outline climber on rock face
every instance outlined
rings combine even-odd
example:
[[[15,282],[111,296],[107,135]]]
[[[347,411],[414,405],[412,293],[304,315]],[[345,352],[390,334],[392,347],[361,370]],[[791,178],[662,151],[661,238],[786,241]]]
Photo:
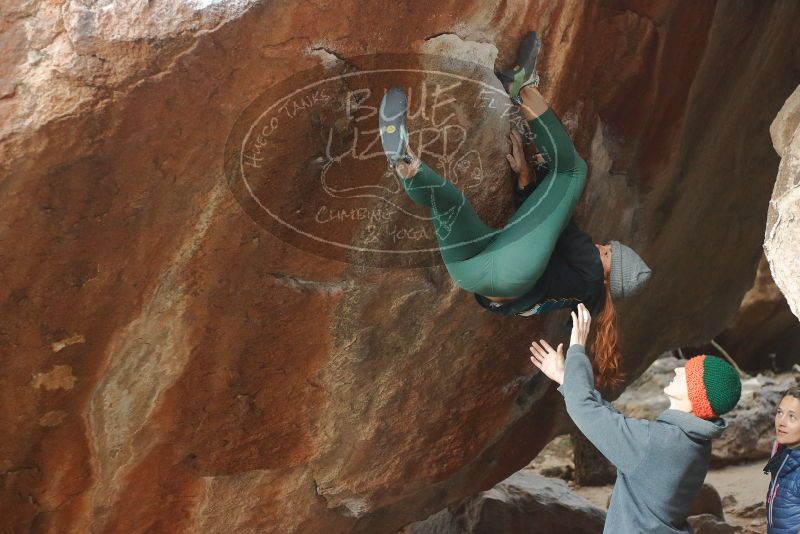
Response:
[[[602,382],[615,383],[620,378],[615,311],[612,300],[634,295],[651,276],[650,269],[633,250],[616,241],[595,245],[589,235],[580,230],[571,217],[584,188],[588,167],[578,154],[562,124],[537,89],[539,78],[535,67],[541,44],[536,32],[529,32],[519,47],[515,67],[498,73],[501,82],[529,125],[543,162],[536,169],[544,169],[540,180],[533,181],[522,149],[522,138],[516,132],[511,135],[512,152],[506,157],[519,178],[514,192],[517,210],[502,230],[495,230],[481,221],[462,192],[419,159],[409,147],[406,120],[408,106],[405,93],[395,86],[385,94],[380,108],[379,129],[384,151],[407,193],[415,203],[430,208],[441,255],[450,275],[461,288],[474,293],[479,304],[489,311],[503,315],[535,315],[584,303],[596,314],[600,312],[596,360]]]
[[[544,339],[531,344],[532,363],[548,377],[559,384],[558,390],[563,395],[567,412],[578,429],[617,469],[617,478],[614,486],[603,532],[607,533],[690,534],[692,530],[686,520],[691,506],[702,486],[709,468],[713,440],[719,438],[728,425],[721,416],[733,409],[741,397],[741,381],[736,369],[726,361],[712,355],[700,355],[689,359],[684,367],[676,368],[673,380],[663,391],[671,405],[653,421],[625,416],[604,400],[595,388],[592,366],[587,355],[586,345],[592,317],[584,305],[580,304],[577,311],[572,313],[573,329],[565,360],[562,343],[554,350]]]

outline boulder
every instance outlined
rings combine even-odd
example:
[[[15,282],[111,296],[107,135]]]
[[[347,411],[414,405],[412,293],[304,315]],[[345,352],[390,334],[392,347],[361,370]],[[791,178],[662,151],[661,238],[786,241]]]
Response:
[[[800,270],[797,259],[800,254],[800,183],[797,178],[800,174],[800,96],[800,85],[788,97],[769,128],[775,149],[781,157],[781,161],[769,206],[769,212],[764,244],[764,248],[775,282],[786,297],[788,304],[795,316],[800,317]]]
[[[583,434],[576,430],[570,434],[573,452],[573,481],[580,486],[600,486],[614,483],[617,475],[617,470]]]
[[[717,336],[716,340],[744,370],[752,374],[762,371],[784,371],[792,368],[793,364],[800,364],[800,322],[791,311],[785,298],[773,281],[766,256],[761,256],[753,286],[744,296],[739,309],[725,330]]]
[[[493,488],[474,497],[449,507],[423,521],[409,525],[402,530],[402,534],[490,534],[528,532],[546,532],[550,534],[571,534],[579,532],[583,534],[602,533],[606,514],[586,500],[572,493],[564,482],[539,476],[528,471],[516,473]]]
[[[710,484],[704,483],[691,506],[688,514],[689,516],[706,515],[710,515],[721,521],[725,520],[723,509],[722,499],[716,489]]]
[[[478,75],[512,63],[520,38],[533,27],[543,34],[542,88],[592,170],[576,218],[597,242],[615,238],[636,248],[656,272],[646,293],[617,304],[625,366],[631,381],[664,350],[708,339],[723,329],[752,284],[763,238],[767,208],[779,160],[764,132],[797,82],[800,4],[793,2],[696,2],[689,0],[521,3],[467,0],[435,2],[267,2],[251,0],[153,0],[142,2],[53,0],[2,2],[0,26],[0,424],[0,516],[10,532],[166,532],[387,533],[497,484],[527,464],[547,442],[569,428],[562,399],[548,380],[534,379],[526,350],[535,335],[563,341],[565,316],[500,318],[477,308],[473,296],[458,289],[438,259],[428,214],[403,196],[374,143],[374,113],[384,87],[397,82],[432,89],[413,123],[438,135],[430,161],[465,189],[482,220],[500,227],[512,213],[505,99],[480,99]],[[471,62],[460,85],[440,83],[452,56]],[[251,184],[236,172],[243,167],[265,171]],[[497,92],[496,80],[480,88]]]
[[[733,534],[742,533],[743,529],[740,527],[729,525],[725,521],[718,518],[711,514],[703,514],[688,517],[688,521],[692,526],[694,534]]]

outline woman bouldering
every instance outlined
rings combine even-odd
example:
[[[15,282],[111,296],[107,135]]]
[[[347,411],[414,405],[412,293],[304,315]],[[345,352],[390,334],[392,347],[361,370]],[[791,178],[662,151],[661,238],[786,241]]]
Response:
[[[519,47],[515,67],[496,74],[528,124],[545,169],[541,180],[532,181],[522,150],[521,138],[512,134],[512,152],[507,156],[513,170],[520,175],[515,192],[518,208],[503,229],[495,230],[482,222],[463,193],[422,161],[410,147],[406,118],[408,105],[405,93],[398,87],[390,88],[380,106],[379,131],[389,166],[395,170],[407,193],[415,203],[429,208],[441,255],[449,273],[458,286],[475,294],[476,301],[488,311],[503,315],[527,315],[543,314],[559,308],[573,308],[582,302],[598,317],[599,328],[595,347],[597,368],[602,381],[613,382],[620,378],[616,323],[613,300],[630,296],[639,291],[652,274],[650,268],[632,249],[616,241],[598,245],[572,221],[572,215],[585,186],[588,167],[576,150],[562,124],[538,90],[537,58],[542,45],[535,31],[530,32]]]

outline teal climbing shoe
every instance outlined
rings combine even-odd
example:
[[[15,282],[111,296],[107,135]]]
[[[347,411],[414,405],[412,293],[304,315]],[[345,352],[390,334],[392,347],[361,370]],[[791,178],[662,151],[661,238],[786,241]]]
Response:
[[[388,161],[389,168],[393,169],[399,160],[410,163],[414,160],[407,152],[408,140],[408,134],[406,122],[406,117],[408,109],[408,101],[405,93],[401,88],[394,86],[389,89],[382,99],[379,112],[379,131],[383,149]]]
[[[496,73],[511,99],[517,105],[521,104],[520,92],[523,87],[531,84],[535,86],[539,86],[539,76],[536,70],[536,64],[539,53],[541,49],[541,41],[538,37],[537,33],[532,31],[523,40],[519,46],[516,61],[516,67],[502,71]]]

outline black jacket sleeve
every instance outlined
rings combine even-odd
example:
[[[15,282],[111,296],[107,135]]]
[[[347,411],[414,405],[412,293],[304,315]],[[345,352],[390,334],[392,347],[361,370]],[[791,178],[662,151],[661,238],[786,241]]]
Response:
[[[556,243],[551,261],[555,260],[554,265],[562,264],[552,275],[551,292],[564,295],[577,293],[581,301],[595,318],[603,309],[605,302],[604,272],[599,252],[590,236],[578,228],[574,220],[570,220]],[[566,330],[571,330],[571,318],[567,318]],[[576,303],[572,308],[578,307]]]
[[[599,252],[592,239],[587,233],[579,229],[575,221],[571,219],[557,241],[554,252],[560,256],[576,270],[586,281],[593,281],[603,278],[602,262]]]

